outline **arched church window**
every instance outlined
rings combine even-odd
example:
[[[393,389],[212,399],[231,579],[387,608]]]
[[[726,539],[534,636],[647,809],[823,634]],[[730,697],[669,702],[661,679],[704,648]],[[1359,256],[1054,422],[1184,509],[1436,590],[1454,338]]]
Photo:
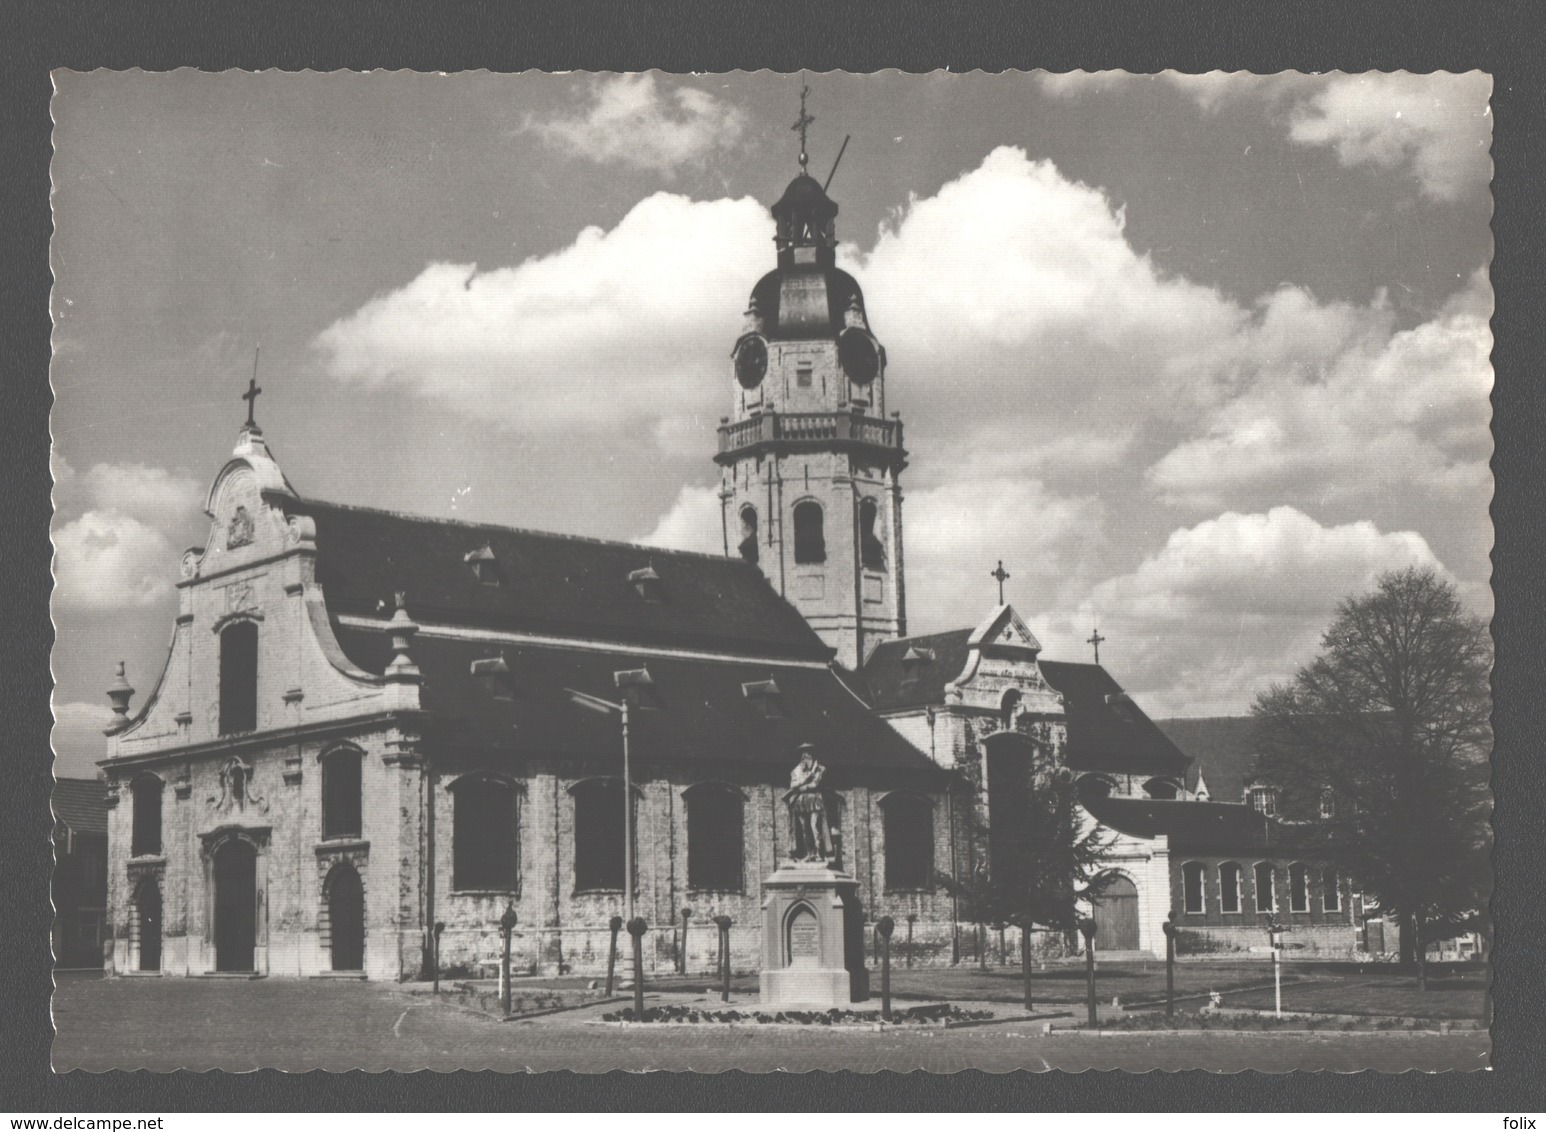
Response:
[[[1275,911],[1275,889],[1273,865],[1269,862],[1257,863],[1254,869],[1255,895],[1255,905],[1258,913]]]
[[[885,568],[885,547],[877,533],[878,507],[874,500],[866,499],[861,502],[859,511],[861,560],[865,568],[879,570]]]
[[[887,891],[925,890],[932,887],[934,867],[933,806],[927,797],[907,793],[893,793],[882,799],[884,848],[884,883]]]
[[[1190,861],[1182,866],[1183,894],[1183,907],[1185,912],[1191,914],[1201,914],[1204,910],[1204,866],[1202,862]]]
[[[795,540],[794,557],[796,564],[818,564],[826,561],[826,549],[824,537],[824,517],[822,509],[818,503],[808,500],[797,504],[793,511]]]
[[[133,811],[132,815],[131,856],[152,856],[160,854],[162,846],[162,808],[163,786],[162,779],[146,774],[135,780],[131,788]]]
[[[758,516],[754,507],[747,505],[740,510],[741,538],[738,544],[738,550],[743,560],[755,564],[759,558],[759,529]]]
[[[1237,862],[1225,862],[1219,866],[1220,888],[1220,908],[1223,913],[1239,913],[1241,909],[1241,891],[1242,869]]]
[[[359,751],[346,748],[328,753],[323,759],[321,768],[322,790],[322,838],[358,838],[362,832],[362,757]]]
[[[1302,863],[1295,862],[1289,866],[1290,896],[1290,911],[1297,913],[1309,912],[1309,878],[1307,866]]]
[[[219,692],[219,727],[221,735],[255,730],[257,725],[258,629],[254,621],[240,620],[229,625],[220,633]]]
[[[622,891],[624,884],[625,862],[624,796],[621,782],[616,779],[590,779],[576,785],[572,792],[574,807],[574,874],[576,891],[605,890]]]
[[[1003,730],[1012,730],[1014,723],[1014,716],[1022,700],[1022,694],[1018,689],[1010,688],[1003,694],[1000,707],[1000,720]]]
[[[728,784],[704,783],[692,786],[684,792],[687,814],[687,880],[689,889],[739,892],[744,890],[743,867],[744,837],[744,800],[740,791]]]
[[[476,775],[457,779],[450,787],[453,797],[453,888],[462,891],[485,891],[514,892],[518,887],[518,829],[517,790],[511,783],[492,777]]]

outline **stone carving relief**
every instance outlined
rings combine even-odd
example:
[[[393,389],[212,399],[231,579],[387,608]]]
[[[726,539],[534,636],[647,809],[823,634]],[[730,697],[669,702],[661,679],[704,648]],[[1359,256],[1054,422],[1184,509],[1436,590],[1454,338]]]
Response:
[[[238,756],[232,756],[223,765],[219,773],[220,796],[208,798],[209,805],[218,813],[243,813],[249,808],[259,813],[268,813],[269,802],[257,793],[253,786],[253,772],[250,764]]]
[[[226,544],[227,550],[251,544],[254,540],[255,524],[245,505],[238,505],[228,524]]]

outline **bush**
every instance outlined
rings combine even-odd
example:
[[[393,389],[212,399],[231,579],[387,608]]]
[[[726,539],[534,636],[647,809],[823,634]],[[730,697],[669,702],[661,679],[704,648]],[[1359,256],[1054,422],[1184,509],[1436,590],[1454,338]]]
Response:
[[[832,1008],[826,1011],[781,1011],[771,1015],[761,1011],[745,1012],[735,1010],[705,1011],[682,1005],[648,1007],[638,1016],[631,1007],[602,1015],[603,1021],[691,1024],[708,1023],[732,1023],[825,1025],[881,1022],[880,1010],[855,1011]],[[914,1007],[893,1012],[893,1024],[938,1025],[954,1021],[987,1019],[995,1016],[989,1011],[967,1011],[949,1003]]]

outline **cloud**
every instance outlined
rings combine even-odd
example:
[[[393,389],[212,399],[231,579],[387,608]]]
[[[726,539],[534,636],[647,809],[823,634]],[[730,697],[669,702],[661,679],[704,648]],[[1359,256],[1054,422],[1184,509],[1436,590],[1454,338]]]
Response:
[[[53,536],[55,551],[55,600],[63,607],[98,610],[148,606],[172,593],[177,558],[169,536],[198,514],[201,490],[196,481],[179,474],[141,464],[98,464],[78,474],[62,458],[55,460],[56,500],[61,515],[81,509],[83,513],[57,527]]]
[[[57,760],[54,769],[55,777],[93,778],[97,773],[96,762],[106,756],[106,743],[103,732],[114,717],[106,702],[100,704],[87,702],[65,702],[54,704],[55,723],[52,731],[51,744]],[[106,674],[103,682],[105,688],[107,680]]]
[[[689,484],[682,487],[670,508],[661,516],[653,530],[639,540],[643,545],[716,554],[724,552],[721,506],[718,487],[703,487]]]
[[[1434,200],[1453,201],[1490,180],[1490,77],[1480,72],[1419,74],[1374,72],[1365,74],[1332,76],[1321,90],[1295,107],[1290,119],[1289,138],[1302,145],[1332,147],[1343,167],[1367,166],[1382,170],[1406,169],[1415,177],[1423,194]]]
[[[656,75],[647,73],[599,78],[589,87],[588,104],[582,113],[540,121],[529,117],[522,128],[562,152],[603,164],[621,164],[671,175],[684,166],[703,166],[712,155],[736,148],[747,126],[744,112],[697,88],[684,86],[670,92],[661,91]]]
[[[1490,488],[1491,288],[1480,271],[1428,323],[1396,332],[1393,314],[1381,298],[1367,308],[1317,304],[1301,290],[1285,289],[1262,301],[1259,320],[1236,348],[1253,359],[1254,373],[1248,385],[1211,418],[1204,433],[1175,447],[1147,471],[1148,482],[1170,503],[1211,508],[1242,499],[1366,499],[1403,486],[1483,501]]]
[[[1171,533],[1164,546],[1129,572],[1100,582],[1074,616],[1053,616],[1047,626],[1048,656],[1088,655],[1083,639],[1097,620],[1108,641],[1102,659],[1150,714],[1240,714],[1267,682],[1283,679],[1311,659],[1340,599],[1369,590],[1381,572],[1411,566],[1443,569],[1423,537],[1414,531],[1383,532],[1367,520],[1326,527],[1299,510],[1285,506],[1254,514],[1230,512]]]
[[[168,538],[158,530],[127,515],[111,512],[89,511],[55,531],[55,597],[59,605],[98,610],[151,605],[172,592],[177,557]]]
[[[1208,115],[1242,103],[1260,105],[1297,145],[1332,148],[1343,168],[1365,167],[1411,173],[1425,197],[1448,202],[1485,187],[1490,177],[1490,77],[1481,72],[1416,74],[1406,72],[1315,75],[1286,72],[1270,75],[1216,71],[1193,75],[1169,70],[1153,75],[1101,71],[1038,75],[1039,87],[1052,98],[1073,99],[1110,92],[1127,92],[1160,84],[1182,92]]]
[[[615,429],[695,417],[713,419],[727,399],[728,357],[744,295],[770,265],[767,212],[752,198],[699,202],[659,192],[639,202],[611,231],[587,227],[567,249],[483,273],[470,264],[434,263],[406,286],[381,296],[327,328],[317,340],[326,372],[338,380],[372,386],[399,385],[515,431],[545,433],[555,427]]]

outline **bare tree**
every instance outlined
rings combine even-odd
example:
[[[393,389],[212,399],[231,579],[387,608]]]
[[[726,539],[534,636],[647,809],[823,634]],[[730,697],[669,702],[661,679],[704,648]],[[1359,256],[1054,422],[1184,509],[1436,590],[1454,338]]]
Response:
[[[1283,817],[1324,821],[1353,878],[1401,921],[1401,960],[1417,962],[1421,985],[1426,989],[1424,954],[1428,943],[1474,925],[1486,931],[1486,905],[1491,886],[1488,772],[1492,738],[1490,715],[1491,640],[1484,623],[1465,612],[1452,586],[1430,570],[1409,569],[1380,576],[1372,593],[1342,601],[1323,638],[1321,654],[1289,683],[1272,687],[1253,706],[1259,773],[1279,785]]]

